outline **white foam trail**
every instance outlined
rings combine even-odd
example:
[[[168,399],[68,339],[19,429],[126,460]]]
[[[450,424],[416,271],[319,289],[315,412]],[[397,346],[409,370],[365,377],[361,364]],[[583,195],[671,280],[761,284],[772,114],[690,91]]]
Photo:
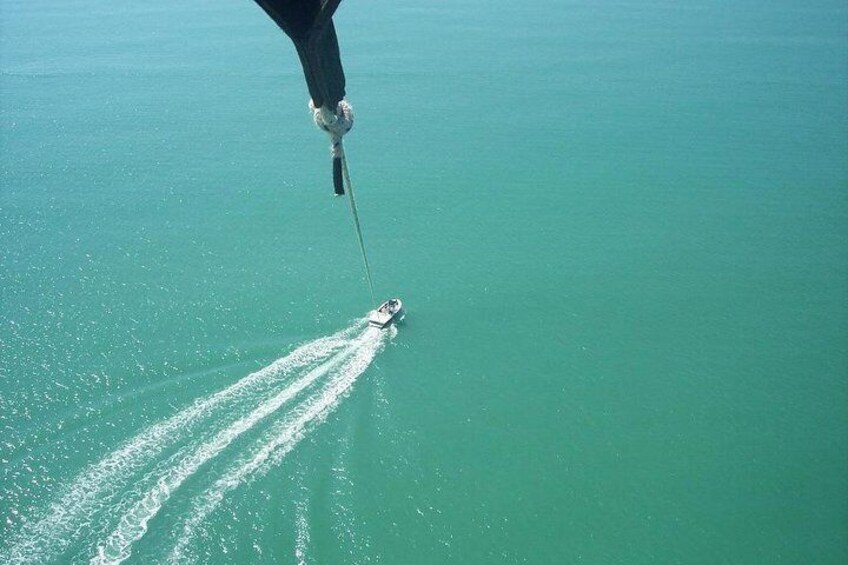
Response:
[[[269,433],[258,442],[248,460],[229,471],[200,496],[192,508],[191,515],[184,525],[183,531],[168,560],[172,563],[186,560],[185,549],[193,537],[195,530],[223,500],[227,493],[254,476],[263,474],[276,465],[305,437],[310,424],[323,421],[337,406],[359,376],[365,371],[384,344],[386,334],[393,336],[397,329],[392,327],[388,332],[368,327],[363,334],[362,345],[350,359],[334,373],[328,384],[322,388],[320,393],[304,402],[291,416],[274,425]],[[298,523],[298,544],[296,557],[300,560],[308,542],[308,527]],[[306,533],[305,544],[300,544],[302,531]]]
[[[297,565],[306,565],[306,555],[310,542],[310,536],[308,516],[308,500],[303,500],[296,504],[297,515],[296,518],[296,528],[297,532],[295,546],[295,556],[297,560]]]
[[[119,563],[130,557],[133,543],[143,537],[147,530],[147,524],[159,511],[172,493],[180,487],[186,479],[195,474],[201,466],[215,457],[241,435],[252,428],[260,421],[277,410],[317,380],[330,372],[347,358],[355,354],[360,345],[360,341],[355,339],[352,343],[273,397],[262,404],[246,416],[238,420],[219,432],[210,440],[200,445],[157,481],[156,485],[145,493],[122,518],[118,526],[102,545],[98,546],[98,555],[91,559],[92,564]]]
[[[364,325],[361,320],[338,333],[306,343],[268,366],[245,377],[226,388],[196,402],[167,419],[149,427],[103,459],[87,468],[75,478],[58,499],[52,503],[41,519],[24,524],[23,528],[13,536],[7,550],[0,553],[0,562],[29,563],[43,563],[58,555],[83,533],[96,508],[107,503],[134,472],[155,459],[165,449],[190,435],[190,426],[215,413],[217,409],[244,396],[255,387],[268,381],[274,382],[286,376],[294,370],[314,363],[350,343],[350,336]]]
[[[346,437],[338,444],[341,446],[334,460],[332,469],[336,486],[331,490],[332,512],[334,519],[331,524],[338,545],[350,555],[364,555],[367,548],[370,544],[367,534],[360,535],[359,530],[356,526],[356,515],[353,506],[353,498],[351,494],[353,487],[353,481],[348,471],[346,463],[349,458],[351,443],[350,437]],[[351,434],[354,429],[351,425]]]

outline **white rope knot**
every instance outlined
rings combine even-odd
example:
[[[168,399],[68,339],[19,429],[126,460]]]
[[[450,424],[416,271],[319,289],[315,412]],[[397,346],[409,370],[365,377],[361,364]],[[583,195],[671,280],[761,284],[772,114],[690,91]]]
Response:
[[[334,159],[343,157],[343,147],[341,143],[342,137],[352,128],[354,119],[352,107],[347,101],[343,99],[338,104],[334,111],[324,106],[317,109],[311,99],[308,105],[313,113],[314,121],[319,128],[325,131],[329,135],[331,143],[331,153]]]

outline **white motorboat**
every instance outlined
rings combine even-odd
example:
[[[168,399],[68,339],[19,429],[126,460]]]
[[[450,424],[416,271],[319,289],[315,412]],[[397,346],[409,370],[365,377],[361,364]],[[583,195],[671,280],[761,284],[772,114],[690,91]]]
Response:
[[[388,327],[391,323],[400,321],[404,314],[402,301],[398,298],[392,298],[380,305],[377,309],[372,311],[369,315],[369,325],[375,327],[384,328]]]

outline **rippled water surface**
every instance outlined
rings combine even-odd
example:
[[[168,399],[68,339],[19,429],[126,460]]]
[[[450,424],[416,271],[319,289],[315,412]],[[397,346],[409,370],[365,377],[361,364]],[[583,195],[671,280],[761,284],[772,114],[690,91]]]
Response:
[[[367,328],[362,317],[371,306],[346,200],[333,198],[326,138],[311,124],[302,76],[292,45],[252,1],[121,3],[89,1],[0,2],[0,562],[255,563],[843,563],[848,557],[848,63],[848,10],[843,2],[668,1],[406,2],[344,0],[335,19],[357,124],[345,141],[378,295],[403,297],[409,311],[404,324],[386,333]]]

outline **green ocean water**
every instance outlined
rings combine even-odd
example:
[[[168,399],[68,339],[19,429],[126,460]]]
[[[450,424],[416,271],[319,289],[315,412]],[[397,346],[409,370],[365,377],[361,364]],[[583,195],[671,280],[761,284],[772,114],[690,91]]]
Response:
[[[88,0],[29,3],[2,0],[0,12],[0,561],[13,563],[164,562],[233,563],[844,563],[848,557],[848,8],[842,1],[673,1],[404,2],[344,0],[335,19],[357,124],[345,141],[378,296],[403,297],[409,314],[395,332],[366,331],[361,320],[371,306],[347,201],[332,197],[327,139],[311,122],[302,74],[292,45],[252,1],[111,3]]]

